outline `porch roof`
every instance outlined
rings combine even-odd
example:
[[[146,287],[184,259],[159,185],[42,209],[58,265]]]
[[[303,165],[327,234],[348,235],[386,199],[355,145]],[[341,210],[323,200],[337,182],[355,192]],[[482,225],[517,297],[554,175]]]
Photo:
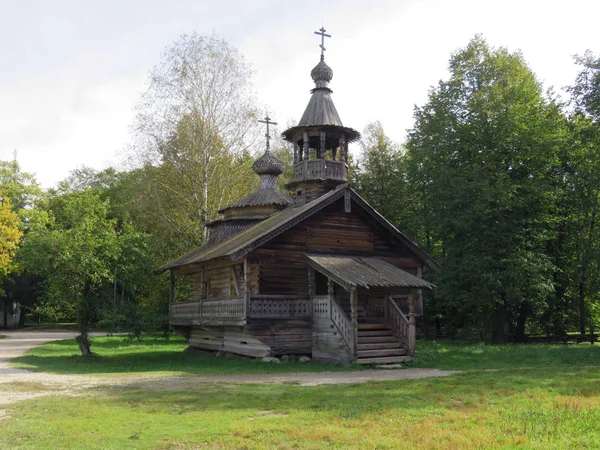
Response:
[[[348,290],[359,287],[368,288],[414,288],[430,290],[435,289],[435,285],[396,267],[380,259],[373,257],[319,255],[305,254],[308,265],[334,281]]]

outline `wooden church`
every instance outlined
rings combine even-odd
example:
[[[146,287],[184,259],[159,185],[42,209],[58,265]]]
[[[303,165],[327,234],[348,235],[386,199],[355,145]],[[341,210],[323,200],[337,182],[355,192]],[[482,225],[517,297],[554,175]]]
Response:
[[[372,364],[404,361],[415,353],[415,307],[424,291],[430,291],[435,287],[421,278],[422,267],[436,268],[436,262],[385,219],[348,186],[348,144],[360,138],[359,132],[343,125],[333,102],[329,85],[334,72],[324,61],[323,37],[328,36],[321,28],[321,60],[310,73],[315,84],[310,100],[298,125],[285,131],[282,136],[294,146],[293,180],[287,185],[292,197],[276,189],[276,180],[285,166],[269,152],[269,120],[267,116],[267,150],[252,166],[262,183],[256,192],[220,210],[222,218],[211,223],[211,234],[208,243],[162,266],[171,272],[170,320],[175,330],[186,336],[190,347],[256,357],[291,355],[307,355],[317,361]],[[190,292],[188,301],[173,302],[175,281],[186,277]]]

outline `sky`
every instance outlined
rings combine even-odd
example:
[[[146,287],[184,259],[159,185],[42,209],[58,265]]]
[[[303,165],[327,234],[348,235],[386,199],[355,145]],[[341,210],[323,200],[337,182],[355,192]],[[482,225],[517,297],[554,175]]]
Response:
[[[0,0],[0,160],[11,160],[16,156],[24,171],[35,173],[42,187],[51,187],[68,176],[69,172],[84,165],[98,169],[118,164],[130,139],[135,106],[144,90],[148,71],[160,61],[163,50],[185,33],[216,34],[240,50],[254,71],[254,87],[259,101],[267,107],[269,115],[279,123],[277,133],[301,118],[313,85],[309,72],[318,63],[320,38],[312,33],[323,26],[332,37],[326,41],[326,61],[335,74],[331,83],[333,98],[344,125],[362,131],[369,122],[380,120],[387,135],[400,144],[413,124],[413,109],[426,103],[429,89],[448,77],[447,66],[451,53],[464,46],[479,32],[492,46],[521,52],[546,89],[553,86],[557,93],[574,81],[577,71],[572,57],[589,49],[600,55],[600,0],[502,0],[305,0],[301,1],[113,0],[93,1],[85,0]]]

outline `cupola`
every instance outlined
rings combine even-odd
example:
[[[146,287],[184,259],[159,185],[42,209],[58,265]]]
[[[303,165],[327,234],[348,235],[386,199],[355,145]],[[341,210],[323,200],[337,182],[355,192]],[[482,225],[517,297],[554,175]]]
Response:
[[[208,243],[221,242],[278,212],[285,208],[293,202],[291,198],[277,189],[276,184],[277,177],[283,173],[284,163],[273,155],[270,150],[269,124],[277,125],[268,116],[261,122],[267,124],[266,143],[266,149],[264,154],[253,163],[253,171],[260,177],[260,186],[257,191],[219,210],[224,217],[209,224],[212,230]]]
[[[339,185],[348,182],[348,144],[360,138],[360,134],[355,129],[344,127],[331,97],[333,91],[328,87],[333,77],[333,71],[326,63],[324,59],[324,37],[332,37],[325,33],[326,29],[322,28],[314,34],[321,35],[321,57],[319,62],[312,70],[310,74],[316,86],[311,90],[311,97],[302,117],[297,126],[288,129],[281,135],[285,140],[292,143],[294,148],[294,170],[292,180],[286,187],[292,191],[295,205],[300,205],[315,199]]]

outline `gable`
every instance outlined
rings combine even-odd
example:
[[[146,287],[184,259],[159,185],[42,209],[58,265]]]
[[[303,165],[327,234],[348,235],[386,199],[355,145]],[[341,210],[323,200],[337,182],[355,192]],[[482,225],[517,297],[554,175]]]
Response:
[[[333,204],[338,205],[345,201],[350,208],[348,213],[344,207],[344,214],[352,214],[355,209],[362,210],[369,223],[369,227],[384,230],[396,244],[403,244],[399,247],[407,249],[413,254],[417,256],[421,264],[426,264],[434,269],[439,266],[436,262],[380,215],[357,194],[345,185],[336,189],[307,204],[296,207],[291,206],[255,225],[233,236],[224,242],[209,244],[191,251],[180,257],[162,266],[159,270],[166,270],[212,260],[216,258],[227,257],[233,260],[237,260],[275,240],[284,233],[292,229],[297,228],[296,232],[289,235],[301,233],[301,227],[296,227]],[[368,245],[373,241],[373,251],[377,251],[378,239],[363,236],[364,227],[359,226],[354,230],[355,226],[351,223],[344,229],[346,234],[343,244],[341,239],[335,238],[335,245],[332,240],[331,231],[322,231],[332,224],[324,224],[317,232],[311,231],[311,245],[318,246],[328,246],[333,249],[338,243],[348,249],[352,241],[358,246],[362,244]],[[326,215],[327,220],[337,220],[334,229],[340,229],[339,225],[351,220],[352,216],[344,217],[340,214]],[[300,239],[306,241],[306,237],[288,236],[289,239]],[[386,243],[380,250],[385,250],[390,246]],[[350,235],[354,231],[358,232],[355,236]],[[305,235],[309,230],[304,230]]]
[[[357,255],[381,257],[396,266],[414,270],[426,262],[408,246],[366,212],[362,206],[353,200],[347,213],[343,196],[332,203],[256,249],[249,255],[252,259],[265,261],[272,260],[279,264],[304,265],[303,257],[304,253],[339,255]]]

